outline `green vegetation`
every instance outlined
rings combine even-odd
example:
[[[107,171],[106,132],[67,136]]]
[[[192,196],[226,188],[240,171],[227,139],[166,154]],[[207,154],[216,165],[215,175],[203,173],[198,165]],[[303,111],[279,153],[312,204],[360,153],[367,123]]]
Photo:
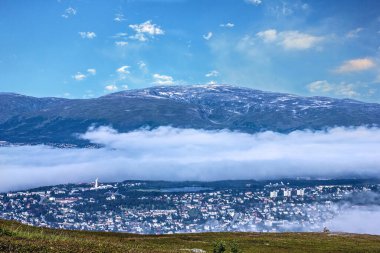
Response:
[[[230,245],[231,251],[231,253],[241,253],[238,243],[234,240],[235,241],[232,241]]]
[[[253,252],[326,252],[380,252],[380,236],[345,234],[319,233],[214,233],[192,234],[162,235],[140,235],[117,233],[91,232],[60,230],[33,227],[24,225],[13,221],[6,221],[0,220],[0,252],[131,252],[135,253],[142,252],[217,252],[233,253],[242,252],[248,253]]]
[[[226,243],[223,241],[216,241],[218,242],[214,242],[213,249],[213,253],[224,253],[226,250]]]

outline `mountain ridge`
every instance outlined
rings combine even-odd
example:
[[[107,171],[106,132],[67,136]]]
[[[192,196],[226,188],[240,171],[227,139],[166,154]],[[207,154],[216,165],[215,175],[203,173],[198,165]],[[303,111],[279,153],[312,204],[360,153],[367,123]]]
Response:
[[[363,102],[350,99],[339,99],[319,96],[305,97],[291,94],[263,91],[242,87],[227,85],[194,85],[192,86],[156,86],[148,88],[122,91],[105,95],[97,98],[83,99],[73,99],[49,97],[39,98],[10,93],[0,93],[0,140],[15,143],[37,144],[46,143],[68,143],[78,145],[89,144],[84,140],[79,140],[74,134],[86,132],[90,126],[109,125],[122,132],[132,131],[143,127],[154,128],[161,126],[170,126],[180,128],[190,128],[210,130],[226,129],[250,133],[254,133],[268,130],[283,133],[288,133],[295,130],[318,130],[338,126],[346,127],[367,125],[376,126],[380,124],[380,104]]]
[[[104,98],[112,97],[117,96],[123,94],[127,94],[142,91],[171,88],[178,88],[182,89],[189,88],[215,88],[219,87],[236,89],[247,90],[251,91],[264,93],[268,94],[289,95],[294,97],[316,99],[329,99],[347,101],[351,101],[360,103],[373,104],[380,104],[375,102],[367,102],[355,99],[349,98],[337,98],[326,96],[310,96],[300,95],[292,93],[281,92],[277,92],[265,90],[261,90],[247,87],[231,85],[227,84],[197,84],[193,85],[159,85],[147,87],[145,88],[129,89],[110,93],[96,97],[88,98],[73,98],[53,96],[35,96],[14,92],[6,92],[0,91],[0,96],[8,95],[10,96],[25,97],[39,99],[45,99],[68,100],[86,100]]]

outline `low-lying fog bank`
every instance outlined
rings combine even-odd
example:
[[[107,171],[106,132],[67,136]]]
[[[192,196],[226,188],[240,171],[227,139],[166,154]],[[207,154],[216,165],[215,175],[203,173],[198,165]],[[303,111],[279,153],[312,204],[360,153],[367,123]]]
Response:
[[[268,132],[250,134],[227,131],[210,131],[190,129],[178,129],[170,127],[162,127],[152,130],[144,129],[127,133],[120,133],[108,127],[92,128],[80,137],[105,146],[98,149],[60,149],[42,145],[36,146],[17,146],[0,148],[0,191],[5,191],[65,183],[91,182],[98,176],[103,181],[119,181],[131,179],[156,180],[213,180],[236,179],[268,179],[298,177],[317,177],[322,178],[363,176],[380,177],[380,129],[363,127],[355,128],[334,128],[327,131],[297,131],[287,134]]]

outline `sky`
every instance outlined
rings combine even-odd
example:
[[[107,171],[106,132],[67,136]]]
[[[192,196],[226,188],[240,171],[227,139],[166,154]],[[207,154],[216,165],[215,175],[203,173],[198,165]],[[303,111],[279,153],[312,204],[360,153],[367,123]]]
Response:
[[[270,91],[285,92],[309,96],[320,95],[340,98],[344,97],[380,103],[380,1],[356,0],[337,1],[325,0],[312,1],[298,0],[117,0],[110,1],[102,0],[0,0],[0,91],[18,93],[35,96],[54,96],[72,98],[88,98],[101,96],[111,92],[161,85],[228,84]]]

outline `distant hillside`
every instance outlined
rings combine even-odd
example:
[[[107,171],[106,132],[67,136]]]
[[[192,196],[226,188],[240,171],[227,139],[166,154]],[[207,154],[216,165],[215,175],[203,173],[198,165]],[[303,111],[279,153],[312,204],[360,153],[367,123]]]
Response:
[[[215,233],[193,234],[159,235],[161,236],[149,235],[141,235],[117,233],[84,232],[78,231],[56,230],[32,227],[20,224],[16,222],[0,220],[0,252],[74,252],[78,253],[83,252],[131,252],[135,253],[152,252],[212,252],[214,243],[222,241],[225,243],[227,249],[226,253],[231,252],[230,245],[234,245],[243,253],[260,252],[264,253],[283,252],[340,252],[344,253],[355,252],[380,252],[380,236],[348,234],[313,233]]]
[[[99,125],[111,125],[116,129],[124,132],[133,130],[143,127],[171,126],[181,128],[192,128],[212,130],[217,129],[227,129],[250,133],[268,130],[286,133],[298,129],[322,129],[328,127],[341,126],[380,125],[380,104],[372,103],[366,103],[348,99],[336,99],[324,97],[304,97],[287,94],[267,92],[246,88],[242,88],[225,85],[200,85],[198,86],[165,86],[119,92],[97,98],[91,99],[38,98],[9,93],[0,93],[0,140],[11,142],[36,143],[71,143],[81,145],[87,143],[76,138],[75,133],[84,133],[92,124]]]

